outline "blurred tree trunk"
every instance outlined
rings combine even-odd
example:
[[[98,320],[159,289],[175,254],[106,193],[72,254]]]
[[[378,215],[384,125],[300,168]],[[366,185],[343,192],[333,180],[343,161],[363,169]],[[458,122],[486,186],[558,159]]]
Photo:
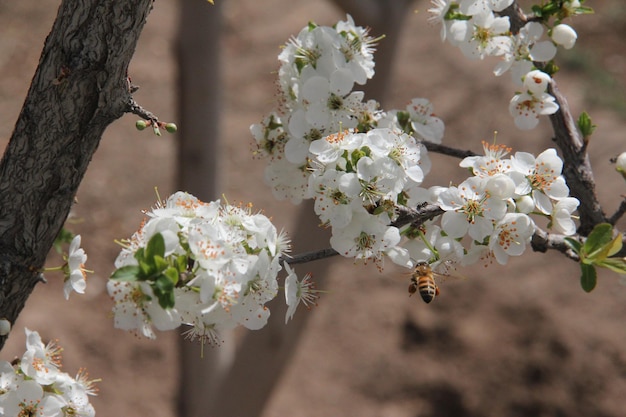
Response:
[[[33,79],[13,133],[0,164],[0,316],[14,323],[36,284],[42,281],[40,273],[48,253],[68,214],[77,190],[106,127],[131,109],[132,98],[126,71],[136,48],[137,41],[152,7],[153,0],[138,0],[130,2],[114,2],[106,0],[63,0],[51,31],[47,38]],[[7,336],[1,336],[0,349],[4,346]]]
[[[180,339],[181,362],[178,409],[180,417],[254,417],[262,414],[274,388],[289,363],[309,315],[300,313],[286,326],[284,322],[286,307],[283,297],[280,295],[268,305],[272,313],[267,326],[259,331],[246,333],[236,347],[231,334],[225,335],[225,344],[215,349],[205,349],[201,360],[199,346]],[[204,1],[185,0],[180,3],[182,9],[178,43],[181,138],[179,156],[178,186],[206,201],[215,199],[218,180],[216,171],[219,130],[220,67],[219,62],[221,14],[218,1],[215,7],[208,7]],[[387,34],[376,55],[376,77],[367,86],[368,96],[382,102],[389,88],[392,64],[403,19],[411,0],[385,2],[373,0],[365,2],[334,1],[347,12],[352,14],[357,24],[371,27],[374,35]],[[301,205],[297,221],[298,229],[293,236],[293,247],[300,252],[328,247],[329,232],[318,228],[319,219],[314,215],[312,201]],[[331,266],[329,259],[297,268],[299,273],[312,272],[317,284],[321,285]]]
[[[179,190],[187,191],[205,202],[218,199],[219,178],[217,174],[221,117],[221,61],[220,46],[222,15],[222,1],[217,1],[213,7],[204,0],[181,0],[180,5],[180,17],[176,50],[178,61],[178,120],[180,124],[176,183]],[[232,332],[222,335],[224,342],[219,348],[206,347],[202,356],[201,345],[179,338],[180,378],[177,409],[179,417],[196,417],[207,416],[210,405],[214,403],[219,386],[232,361],[235,349]]]
[[[368,82],[363,90],[366,94],[366,98],[376,100],[384,106],[389,94],[392,77],[393,64],[398,51],[399,41],[404,21],[411,5],[416,1],[414,0],[331,0],[341,9],[352,16],[357,25],[371,28],[370,34],[376,37],[384,35],[384,39],[380,41],[375,54],[375,77]]]

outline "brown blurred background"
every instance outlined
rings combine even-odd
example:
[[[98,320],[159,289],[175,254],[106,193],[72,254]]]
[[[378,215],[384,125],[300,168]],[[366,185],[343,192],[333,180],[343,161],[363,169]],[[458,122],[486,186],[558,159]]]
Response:
[[[469,279],[442,283],[442,295],[429,306],[407,295],[408,275],[388,262],[382,275],[371,266],[354,265],[348,260],[335,260],[322,288],[328,290],[314,310],[297,312],[311,315],[305,335],[262,416],[268,417],[353,416],[365,417],[460,416],[623,416],[626,405],[626,288],[615,273],[600,271],[598,287],[588,295],[578,285],[578,266],[557,253],[529,254],[505,266],[477,267],[463,272]],[[75,213],[83,221],[69,227],[82,235],[91,274],[86,295],[63,300],[61,277],[47,273],[49,283],[36,288],[0,357],[8,361],[24,350],[23,326],[40,332],[45,339],[58,338],[65,350],[64,369],[72,375],[83,365],[93,378],[102,378],[100,393],[93,401],[98,416],[135,416],[174,417],[178,379],[176,334],[160,334],[156,341],[140,340],[113,328],[105,285],[119,247],[112,240],[131,236],[143,217],[140,211],[155,203],[155,186],[163,197],[174,191],[176,135],[155,136],[134,130],[134,116],[125,116],[108,129],[79,192]],[[296,208],[285,202],[275,202],[263,181],[263,162],[251,159],[251,138],[247,128],[273,109],[278,48],[310,20],[329,26],[345,16],[332,2],[297,0],[242,0],[223,2],[222,64],[224,69],[219,189],[232,202],[249,201],[274,219],[278,228],[294,230]],[[388,108],[402,108],[413,97],[429,97],[446,126],[445,144],[480,151],[480,140],[491,140],[496,129],[499,143],[534,153],[551,146],[548,120],[529,133],[514,129],[507,105],[515,90],[508,74],[496,79],[490,72],[496,61],[470,62],[463,58],[461,52],[440,42],[439,29],[427,24],[429,2],[419,0],[407,15],[393,75]],[[580,39],[574,50],[556,56],[562,69],[556,78],[575,115],[586,109],[598,126],[589,149],[602,204],[610,215],[626,193],[626,186],[608,161],[626,148],[626,48],[626,9],[621,1],[587,1],[598,13],[573,20]],[[58,6],[58,0],[27,0],[19,2],[0,1],[0,145],[3,149],[10,136]],[[163,120],[176,121],[176,72],[174,42],[178,20],[178,2],[156,1],[131,67],[132,81],[141,87],[135,99]],[[434,168],[425,185],[445,184],[464,179],[456,160],[432,154]],[[238,401],[244,401],[250,393],[240,391]],[[59,264],[59,258],[50,257],[50,265]]]

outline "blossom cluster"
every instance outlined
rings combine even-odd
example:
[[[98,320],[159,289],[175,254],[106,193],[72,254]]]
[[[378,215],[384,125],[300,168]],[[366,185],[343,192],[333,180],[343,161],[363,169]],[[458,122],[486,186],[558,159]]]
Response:
[[[509,16],[503,15],[503,11],[513,4],[513,0],[432,0],[433,6],[429,11],[431,15],[431,21],[441,24],[441,38],[460,49],[465,56],[471,59],[483,59],[487,57],[499,57],[500,61],[493,70],[498,76],[510,70],[515,84],[525,89],[512,98],[509,109],[517,127],[521,129],[532,129],[537,125],[539,116],[553,114],[558,110],[558,103],[545,91],[551,76],[543,71],[540,85],[533,85],[533,80],[538,80],[536,65],[549,63],[555,56],[558,44],[567,49],[573,47],[577,37],[576,33],[572,27],[561,22],[561,18],[557,19],[556,24],[550,27],[545,19],[541,21],[530,19],[518,30],[513,33]],[[580,0],[564,0],[560,6],[559,16],[567,17],[582,12]],[[549,40],[542,40],[544,25],[548,27]]]
[[[366,133],[340,132],[312,142],[310,148],[312,164],[309,188],[315,199],[314,210],[323,223],[332,227],[331,246],[344,256],[359,259],[381,261],[384,254],[400,265],[411,266],[407,252],[398,247],[401,239],[399,228],[389,225],[397,216],[395,209],[398,205],[405,205],[413,191],[419,186],[430,169],[430,164],[425,147],[413,137],[400,131],[387,128],[375,128]]]
[[[355,84],[363,84],[374,75],[373,47],[376,42],[364,28],[356,26],[349,15],[347,20],[338,22],[335,27],[319,26],[311,23],[287,43],[278,58],[281,65],[278,72],[279,96],[279,108],[264,119],[261,124],[253,125],[251,131],[257,142],[260,154],[270,159],[266,172],[266,177],[272,186],[275,196],[281,199],[290,198],[295,204],[307,197],[308,171],[308,150],[311,142],[342,130],[357,128],[362,131],[370,126],[377,110],[376,101],[363,102],[364,92],[352,91]]]
[[[187,193],[177,192],[146,214],[148,218],[130,240],[123,242],[124,246],[115,263],[116,269],[106,287],[115,304],[113,308],[115,327],[150,338],[155,338],[154,328],[161,331],[171,330],[184,324],[191,327],[186,333],[188,338],[218,344],[220,331],[241,325],[249,329],[259,329],[265,325],[270,314],[265,304],[276,296],[279,288],[277,276],[281,268],[280,259],[289,249],[289,241],[283,233],[279,233],[269,219],[261,213],[252,213],[250,207],[223,205],[218,201],[206,203]],[[299,301],[291,292],[286,303],[296,306]],[[301,283],[291,276],[292,284],[294,289]]]
[[[305,199],[315,198],[315,209],[323,224],[332,227],[331,246],[346,257],[380,260],[386,254],[396,262],[407,266],[407,251],[398,251],[400,236],[398,229],[389,225],[395,216],[393,208],[407,199],[411,189],[419,185],[430,168],[427,152],[421,141],[441,143],[445,125],[434,113],[433,105],[425,98],[413,99],[404,110],[382,111],[374,100],[363,102],[363,92],[352,91],[355,84],[364,84],[373,74],[373,46],[376,40],[368,35],[367,30],[356,26],[348,15],[346,21],[339,22],[332,28],[310,24],[288,43],[278,57],[281,64],[279,72],[279,108],[264,118],[262,122],[250,127],[258,148],[257,154],[268,159],[265,177],[275,197],[298,203]]]
[[[522,255],[536,228],[530,214],[548,217],[548,229],[570,236],[576,230],[571,216],[580,202],[572,198],[561,174],[562,162],[553,148],[536,157],[523,151],[507,158],[509,150],[502,146],[485,146],[485,156],[465,158],[460,165],[470,170],[472,176],[459,185],[426,189],[419,187],[431,168],[424,142],[441,143],[445,125],[434,113],[432,103],[422,98],[412,100],[404,110],[382,111],[376,102],[361,103],[362,95],[350,91],[354,83],[364,81],[373,65],[361,66],[336,57],[344,50],[338,28],[360,36],[360,46],[373,44],[365,30],[354,26],[349,17],[332,28],[310,25],[288,44],[281,54],[279,109],[251,128],[260,155],[267,157],[266,179],[278,199],[288,198],[295,202],[308,198],[315,199],[314,208],[323,225],[332,228],[331,246],[343,256],[374,261],[380,266],[385,256],[397,264],[409,267],[421,261],[451,265],[472,263],[489,257],[506,264],[508,257]],[[504,59],[495,72],[500,74],[509,69],[518,74],[525,92],[517,95],[511,102],[511,112],[516,112],[516,123],[523,129],[537,124],[537,114],[553,114],[559,107],[546,91],[550,80],[549,74],[532,69],[533,61],[550,61],[557,49],[552,41],[539,41],[543,31],[541,23],[529,22],[515,35],[510,34],[508,17],[495,16],[511,4],[509,0],[464,0],[459,3],[439,0],[431,11],[443,22],[442,36],[459,46],[470,57],[500,56]],[[418,224],[398,224],[399,213],[429,203],[435,204],[444,211],[440,224],[434,221]],[[346,88],[329,90],[327,86],[340,85],[329,74],[345,74]],[[315,79],[319,83],[311,90],[308,83]],[[361,68],[348,77],[349,68]]]
[[[427,202],[436,204],[445,211],[441,218],[440,226],[432,222],[426,223],[418,235],[421,239],[410,240],[406,246],[414,259],[466,265],[495,258],[498,263],[506,264],[509,256],[519,256],[524,252],[535,230],[535,224],[530,215],[542,216],[549,219],[548,228],[563,235],[573,235],[577,229],[571,215],[579,205],[578,199],[569,196],[569,190],[561,173],[563,164],[553,148],[548,149],[537,156],[524,152],[518,152],[507,158],[510,149],[500,145],[484,145],[485,155],[465,158],[459,165],[470,170],[472,176],[456,186],[432,188],[421,193]],[[468,235],[472,243],[467,249],[462,246],[462,239]]]
[[[23,356],[12,363],[5,361],[0,361],[0,415],[7,416],[39,416],[43,417],[62,416],[90,417],[95,416],[95,411],[89,401],[89,396],[96,395],[95,381],[89,380],[86,371],[80,370],[75,378],[61,371],[61,349],[53,341],[45,345],[37,332],[26,329],[26,350]]]

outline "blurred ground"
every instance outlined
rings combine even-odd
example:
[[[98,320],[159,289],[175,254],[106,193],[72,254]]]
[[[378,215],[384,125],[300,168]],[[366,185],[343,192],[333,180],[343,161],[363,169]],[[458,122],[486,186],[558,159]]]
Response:
[[[326,282],[330,293],[321,298],[294,359],[265,412],[265,417],[354,416],[364,417],[461,416],[577,416],[622,417],[626,408],[626,329],[624,325],[626,289],[615,274],[602,271],[597,289],[589,295],[579,289],[577,265],[555,253],[526,255],[504,267],[476,268],[464,272],[470,279],[442,283],[442,296],[429,306],[407,295],[408,276],[390,264],[383,275],[369,267],[353,267],[349,261],[336,262]],[[84,220],[71,228],[83,236],[83,244],[90,257],[87,266],[97,272],[90,276],[87,295],[63,301],[61,280],[50,274],[48,284],[39,286],[31,297],[1,357],[9,360],[24,350],[23,326],[39,331],[44,338],[58,338],[65,349],[65,370],[73,374],[84,365],[93,377],[101,377],[100,394],[93,402],[99,416],[137,416],[172,417],[177,380],[175,334],[160,335],[156,341],[137,340],[128,334],[112,329],[105,283],[118,249],[112,240],[129,236],[139,225],[142,210],[155,203],[154,186],[164,196],[173,191],[175,136],[156,137],[134,130],[134,117],[126,116],[108,129],[80,190],[75,214]],[[225,1],[224,72],[224,115],[220,187],[231,201],[250,201],[275,219],[279,228],[294,229],[294,209],[286,203],[275,203],[262,181],[262,162],[251,160],[249,126],[271,110],[278,47],[310,20],[331,25],[344,16],[329,3],[301,0]],[[498,80],[489,73],[494,62],[467,62],[460,52],[440,43],[438,29],[426,24],[428,2],[421,0],[414,6],[421,12],[409,15],[394,76],[391,106],[402,107],[413,97],[429,97],[446,124],[445,143],[479,151],[481,139],[491,140],[496,129],[499,142],[533,153],[551,145],[548,123],[529,133],[514,130],[506,108],[514,90],[507,74]],[[602,203],[610,214],[617,206],[626,187],[607,161],[625,146],[626,14],[622,1],[588,1],[600,13],[574,21],[580,39],[575,51],[559,57],[563,71],[556,77],[575,115],[586,109],[598,126],[589,149]],[[44,40],[55,17],[58,0],[0,2],[0,146],[5,147],[35,69]],[[177,18],[176,2],[156,2],[130,71],[134,82],[141,86],[136,100],[165,120],[175,119],[175,78],[172,45]],[[427,185],[461,179],[464,172],[448,159],[433,154],[434,169]]]

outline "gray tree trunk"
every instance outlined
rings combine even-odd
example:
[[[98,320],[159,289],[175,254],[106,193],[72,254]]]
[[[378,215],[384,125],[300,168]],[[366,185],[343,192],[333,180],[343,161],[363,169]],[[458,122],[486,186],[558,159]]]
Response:
[[[213,7],[205,1],[195,0],[182,0],[179,4],[181,9],[176,50],[178,55],[178,112],[179,130],[177,174],[176,184],[179,189],[189,192],[204,201],[210,201],[218,198],[219,180],[217,169],[221,115],[221,61],[220,46],[222,14],[222,1],[217,1]],[[215,396],[232,361],[235,347],[232,341],[232,332],[222,335],[224,342],[219,348],[205,348],[201,358],[201,346],[182,338],[178,340],[180,381],[178,389],[177,408],[179,417],[196,417],[207,416],[210,405],[215,403]]]
[[[40,271],[54,240],[65,221],[77,190],[106,127],[131,109],[132,100],[127,70],[139,37],[154,0],[117,1],[101,0],[64,0],[46,42],[28,93],[11,138],[0,164],[0,318],[5,318],[14,323],[35,286],[41,279]],[[7,336],[1,336],[0,347],[4,346]]]

